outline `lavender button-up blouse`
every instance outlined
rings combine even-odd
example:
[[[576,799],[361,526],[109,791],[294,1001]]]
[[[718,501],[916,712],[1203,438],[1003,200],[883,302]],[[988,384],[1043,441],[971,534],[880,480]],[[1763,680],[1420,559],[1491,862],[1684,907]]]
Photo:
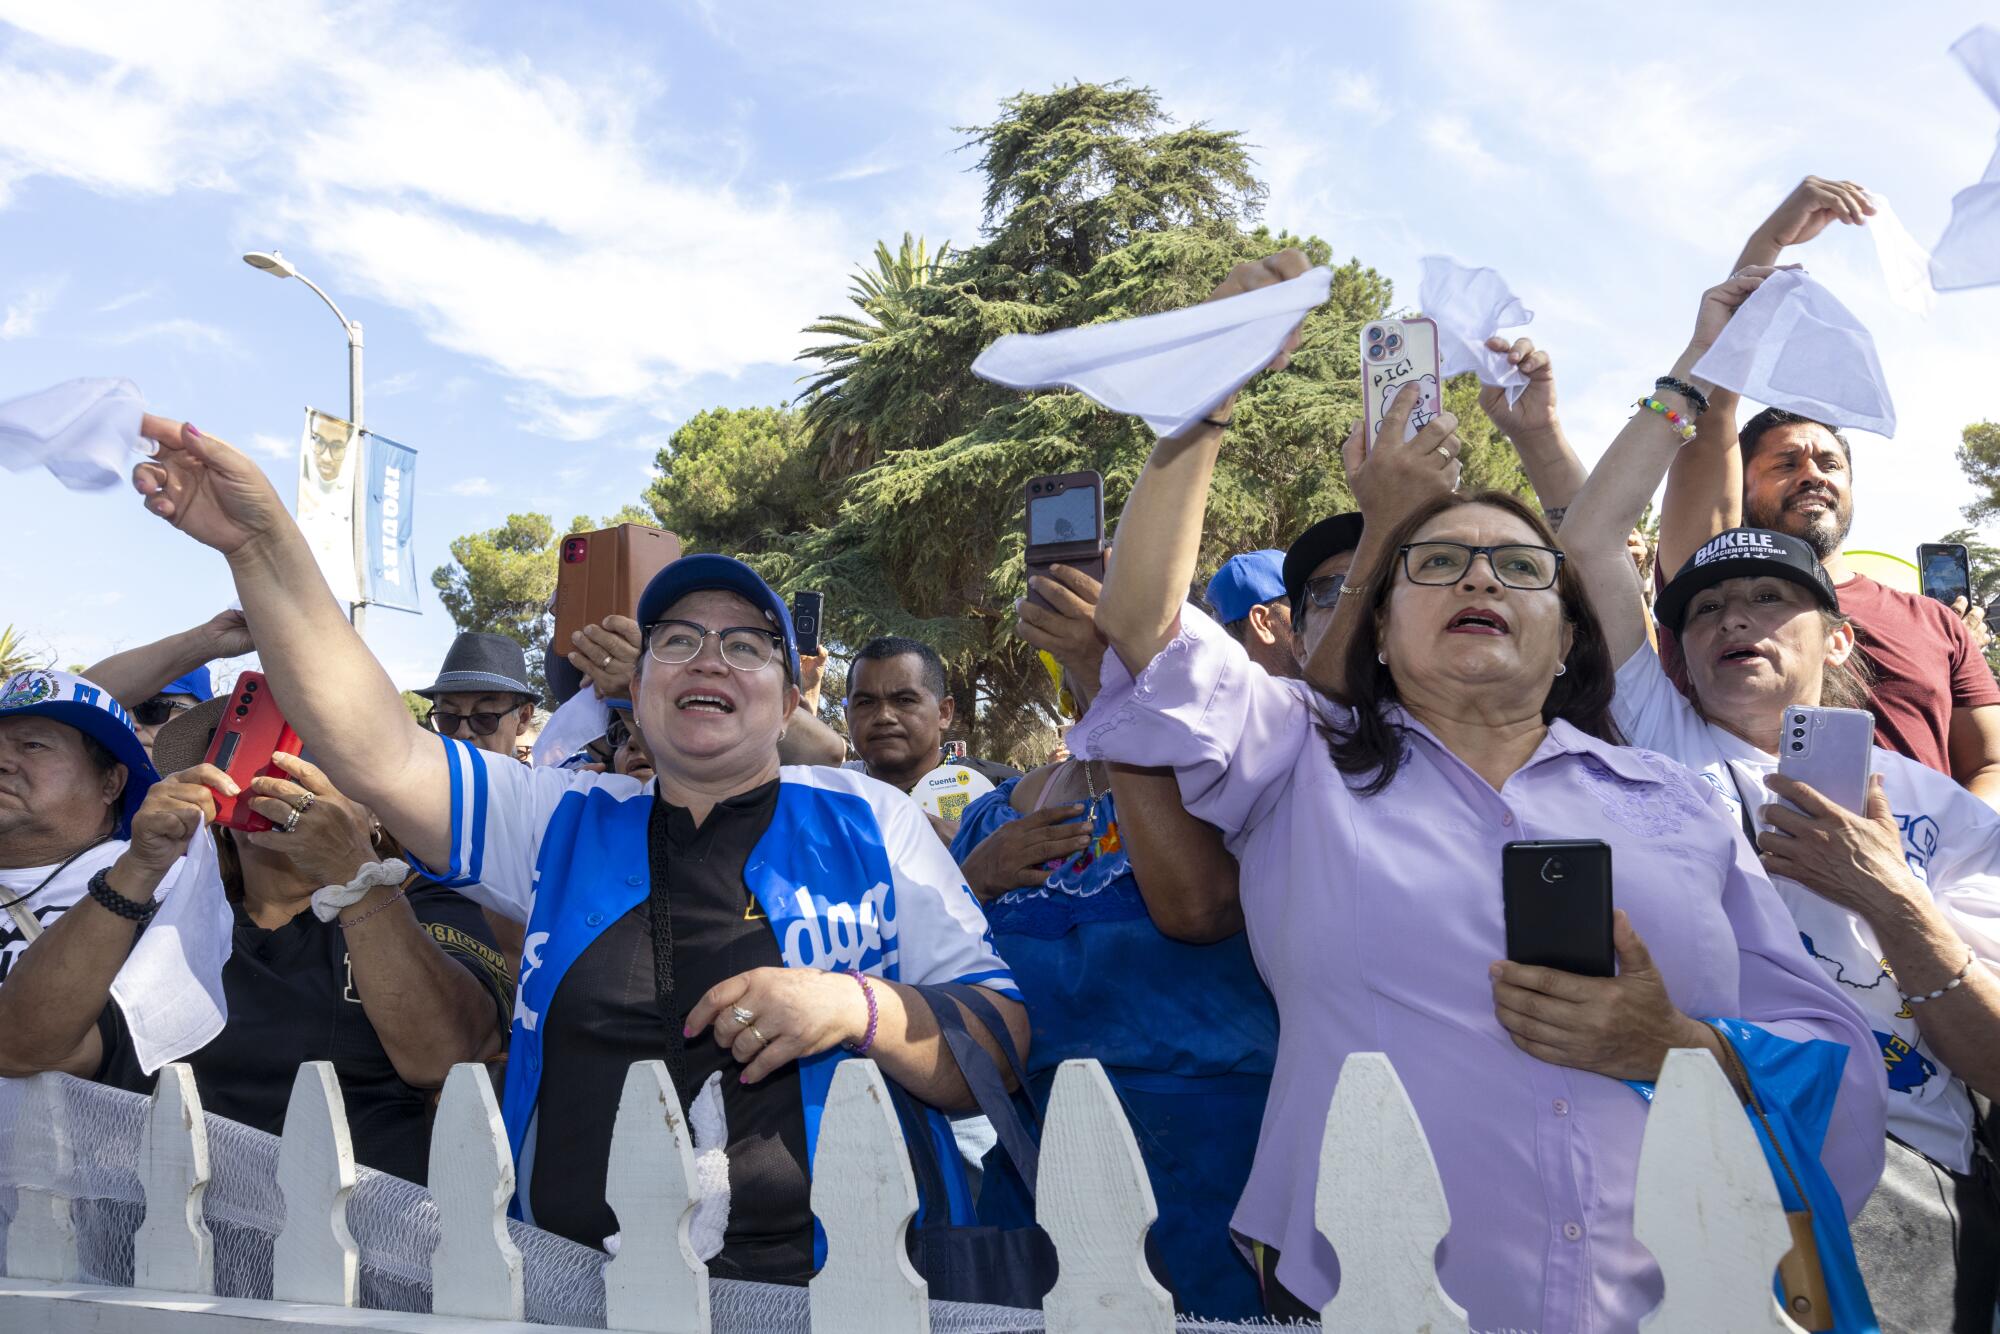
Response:
[[[1136,682],[1114,652],[1106,654],[1101,693],[1069,739],[1076,755],[1175,769],[1188,810],[1219,827],[1241,864],[1241,894],[1252,952],[1281,1012],[1275,1072],[1252,1171],[1232,1224],[1242,1235],[1280,1248],[1279,1281],[1316,1308],[1336,1290],[1339,1267],[1313,1222],[1315,1166],[1336,1075],[1349,1052],[1387,1052],[1429,1137],[1452,1217],[1439,1257],[1440,1279],[1480,1332],[1631,1330],[1661,1296],[1660,1273],[1631,1231],[1636,1162],[1648,1105],[1620,1080],[1545,1063],[1518,1050],[1495,1018],[1488,966],[1504,954],[1500,848],[1511,840],[1597,838],[1612,846],[1616,899],[1646,942],[1680,1011],[1696,1017],[1744,1017],[1792,1039],[1827,1039],[1852,1048],[1822,1155],[1852,1217],[1880,1175],[1884,1149],[1884,1081],[1867,1026],[1804,952],[1791,918],[1719,800],[1679,765],[1652,752],[1610,746],[1558,720],[1532,758],[1497,792],[1405,713],[1410,756],[1389,788],[1370,798],[1354,794],[1334,767],[1314,714],[1338,721],[1343,712],[1301,683],[1268,677],[1207,616],[1186,607],[1177,634]]]

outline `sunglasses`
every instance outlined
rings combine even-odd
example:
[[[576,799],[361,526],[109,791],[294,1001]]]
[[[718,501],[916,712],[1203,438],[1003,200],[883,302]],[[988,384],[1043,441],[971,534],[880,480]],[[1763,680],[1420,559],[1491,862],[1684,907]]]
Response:
[[[157,727],[163,725],[172,718],[194,707],[193,703],[154,697],[141,703],[132,710],[133,717],[142,725]]]
[[[1338,603],[1347,578],[1346,574],[1336,573],[1306,580],[1304,591],[1311,605],[1323,609],[1333,607]]]
[[[461,714],[433,709],[426,720],[428,725],[440,735],[450,736],[456,733],[462,724],[468,725],[472,734],[483,737],[492,735],[498,730],[501,720],[513,711]]]

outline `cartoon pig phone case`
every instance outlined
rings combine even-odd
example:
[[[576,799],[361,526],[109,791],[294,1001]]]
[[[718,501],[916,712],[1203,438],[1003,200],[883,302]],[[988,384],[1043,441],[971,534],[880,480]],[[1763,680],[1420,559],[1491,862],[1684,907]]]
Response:
[[[1360,359],[1364,397],[1364,453],[1372,449],[1381,432],[1383,419],[1404,385],[1414,382],[1421,386],[1422,399],[1409,418],[1405,439],[1412,437],[1442,410],[1440,365],[1436,324],[1426,317],[1406,320],[1380,319],[1364,324],[1360,336]]]

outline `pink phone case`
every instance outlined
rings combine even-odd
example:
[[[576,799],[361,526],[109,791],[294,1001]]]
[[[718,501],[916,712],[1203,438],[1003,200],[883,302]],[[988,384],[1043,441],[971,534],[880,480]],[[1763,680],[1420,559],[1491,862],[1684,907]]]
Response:
[[[1441,380],[1436,323],[1426,317],[1407,320],[1385,319],[1370,321],[1360,330],[1360,354],[1364,399],[1364,452],[1372,449],[1380,433],[1382,420],[1399,392],[1413,380],[1422,386],[1422,400],[1410,416],[1405,438],[1409,438],[1442,411]]]
[[[1867,711],[1794,705],[1786,710],[1779,745],[1779,773],[1804,783],[1847,810],[1864,811],[1872,760],[1874,718]]]

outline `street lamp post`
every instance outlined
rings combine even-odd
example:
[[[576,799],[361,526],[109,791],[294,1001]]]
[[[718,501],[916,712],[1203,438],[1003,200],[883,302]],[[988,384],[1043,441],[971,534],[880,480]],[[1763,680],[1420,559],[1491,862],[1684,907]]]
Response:
[[[245,253],[242,257],[247,264],[280,279],[296,278],[320,298],[339,320],[347,337],[349,356],[349,420],[354,430],[353,448],[359,448],[363,424],[363,330],[360,322],[349,320],[326,292],[302,274],[277,251]],[[362,515],[357,513],[352,524],[358,599],[350,605],[350,621],[358,634],[364,631],[365,609],[363,582],[366,565],[366,533]],[[356,487],[355,498],[357,509],[362,508],[362,491]]]

